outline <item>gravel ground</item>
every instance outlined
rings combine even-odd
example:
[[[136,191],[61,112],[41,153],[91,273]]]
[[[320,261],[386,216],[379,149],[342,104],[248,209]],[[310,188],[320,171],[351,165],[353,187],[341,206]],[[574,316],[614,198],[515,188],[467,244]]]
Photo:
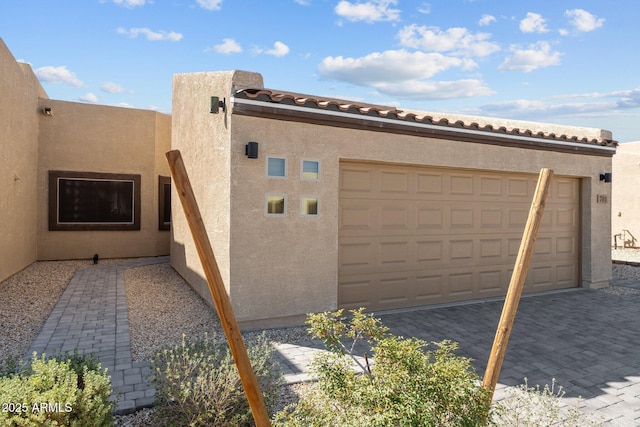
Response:
[[[166,264],[158,264],[127,270],[125,274],[133,360],[147,360],[158,348],[179,343],[183,334],[190,337],[197,337],[213,330],[222,332],[214,310],[210,307]],[[0,365],[10,355],[21,356],[28,350],[72,276],[78,268],[92,268],[92,262],[85,260],[70,261],[51,261],[37,262],[0,283]],[[264,331],[272,342],[277,343],[298,341],[307,338],[305,327],[274,329]],[[153,410],[144,410],[125,417],[117,417],[116,426],[143,427],[152,426],[151,415]],[[634,266],[613,264],[613,278],[640,280],[640,268]],[[640,263],[640,249],[620,249],[612,251],[612,259]],[[304,391],[305,385],[283,387],[281,406],[296,399],[299,394]],[[613,286],[602,290],[618,294],[640,293],[637,289],[622,288]],[[122,260],[101,260],[100,264],[116,263]]]
[[[32,342],[36,337],[76,270],[83,267],[91,268],[94,261],[82,260],[71,261],[43,261],[34,263],[0,283],[0,366],[10,356],[22,357],[29,348]],[[117,263],[123,260],[110,260],[100,261],[100,264]]]
[[[183,334],[188,339],[203,337],[206,332],[210,333],[214,332],[223,336],[223,332],[216,312],[167,264],[157,264],[125,270],[125,277],[132,355],[133,361],[149,360],[154,352],[165,346],[174,346],[180,344]],[[245,337],[264,333],[271,342],[280,343],[300,341],[308,337],[305,326],[292,328],[272,329],[243,333]]]

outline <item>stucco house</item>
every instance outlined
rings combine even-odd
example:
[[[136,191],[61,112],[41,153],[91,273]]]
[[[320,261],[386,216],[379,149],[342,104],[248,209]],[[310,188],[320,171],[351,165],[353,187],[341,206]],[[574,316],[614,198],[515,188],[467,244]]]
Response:
[[[452,115],[438,115],[264,88],[261,74],[237,71],[175,75],[173,85],[172,148],[181,150],[217,260],[239,321],[246,325],[264,326],[300,323],[305,313],[361,306],[381,310],[499,296],[505,294],[541,167],[552,168],[555,173],[524,292],[607,285],[611,277],[611,183],[600,177],[610,173],[617,144],[605,130]],[[171,264],[204,298],[209,299],[205,279],[178,200],[173,198]]]
[[[170,149],[171,116],[153,111],[87,104],[49,99],[29,65],[17,62],[0,38],[0,195],[0,211],[4,215],[0,224],[0,281],[38,260],[89,259],[96,253],[102,258],[155,256],[169,254],[169,209],[164,209],[165,194],[170,195],[169,170],[163,154]]]
[[[500,296],[506,291],[540,169],[548,167],[556,172],[526,284],[525,292],[606,285],[611,278],[611,182],[607,181],[617,144],[605,130],[445,114],[435,114],[267,89],[260,74],[238,70],[174,75],[172,116],[144,110],[50,100],[28,64],[18,63],[0,39],[0,212],[0,281],[38,260],[106,258],[171,255],[171,264],[205,300],[212,302],[179,199],[172,196],[165,151],[180,149],[223,277],[239,322],[246,327],[298,324],[308,312],[365,306],[374,311]]]

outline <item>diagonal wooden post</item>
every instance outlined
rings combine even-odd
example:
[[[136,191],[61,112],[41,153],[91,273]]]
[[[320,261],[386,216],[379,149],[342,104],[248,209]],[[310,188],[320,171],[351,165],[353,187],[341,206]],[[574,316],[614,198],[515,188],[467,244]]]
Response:
[[[212,249],[181,155],[179,150],[173,150],[166,153],[173,180],[180,199],[202,264],[204,269],[210,292],[216,308],[234,359],[257,427],[267,427],[271,425],[264,401],[241,334]]]
[[[491,401],[497,383],[505,353],[519,303],[542,217],[553,174],[552,170],[545,168],[541,170],[531,207],[509,286],[488,363],[483,382],[483,387],[489,390]]]

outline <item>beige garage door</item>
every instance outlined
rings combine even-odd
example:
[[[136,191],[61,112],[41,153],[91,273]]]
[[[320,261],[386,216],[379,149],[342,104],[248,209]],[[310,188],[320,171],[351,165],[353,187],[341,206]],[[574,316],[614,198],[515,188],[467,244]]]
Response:
[[[505,295],[531,204],[538,176],[530,175],[378,164],[342,162],[340,167],[339,250],[339,306],[347,308],[366,307],[373,310],[387,309]],[[579,179],[554,177],[525,286],[525,292],[577,287],[579,283]]]

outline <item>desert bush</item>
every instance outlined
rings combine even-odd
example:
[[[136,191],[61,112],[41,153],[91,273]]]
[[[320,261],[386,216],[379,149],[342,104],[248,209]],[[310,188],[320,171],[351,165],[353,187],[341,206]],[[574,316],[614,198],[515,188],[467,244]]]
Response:
[[[550,385],[530,387],[526,377],[524,383],[516,387],[509,388],[505,397],[494,403],[494,408],[492,421],[498,427],[544,427],[553,426],[576,427],[599,426],[603,424],[579,410],[579,398],[573,405],[567,404],[562,400],[565,394],[563,387],[557,385],[554,378]]]
[[[153,381],[156,388],[156,422],[160,425],[217,426],[245,426],[253,424],[253,419],[236,366],[227,343],[216,335],[206,335],[203,339],[193,342],[187,342],[184,336],[180,345],[158,351],[152,359]],[[281,371],[272,358],[274,350],[265,338],[261,336],[246,343],[247,351],[260,388],[268,408],[276,401],[279,387],[282,381]]]
[[[479,379],[471,367],[470,359],[454,355],[458,345],[450,341],[434,343],[436,349],[426,351],[427,343],[413,338],[407,339],[390,335],[379,319],[365,314],[362,309],[351,311],[348,317],[341,311],[309,315],[307,321],[311,335],[323,340],[329,352],[319,354],[312,364],[319,381],[308,394],[303,395],[296,406],[290,406],[274,416],[274,424],[284,426],[325,426],[330,425],[353,426],[482,426],[490,408],[487,391],[481,387]],[[356,344],[364,339],[370,343],[374,364],[360,367],[363,374],[356,373],[353,368]]]
[[[21,371],[10,373],[0,378],[0,401],[3,406],[0,412],[0,426],[94,426],[99,427],[113,425],[112,411],[114,402],[109,401],[112,389],[106,370],[101,370],[100,364],[91,356],[63,355],[47,358],[44,354],[39,357],[34,353],[30,364]]]

